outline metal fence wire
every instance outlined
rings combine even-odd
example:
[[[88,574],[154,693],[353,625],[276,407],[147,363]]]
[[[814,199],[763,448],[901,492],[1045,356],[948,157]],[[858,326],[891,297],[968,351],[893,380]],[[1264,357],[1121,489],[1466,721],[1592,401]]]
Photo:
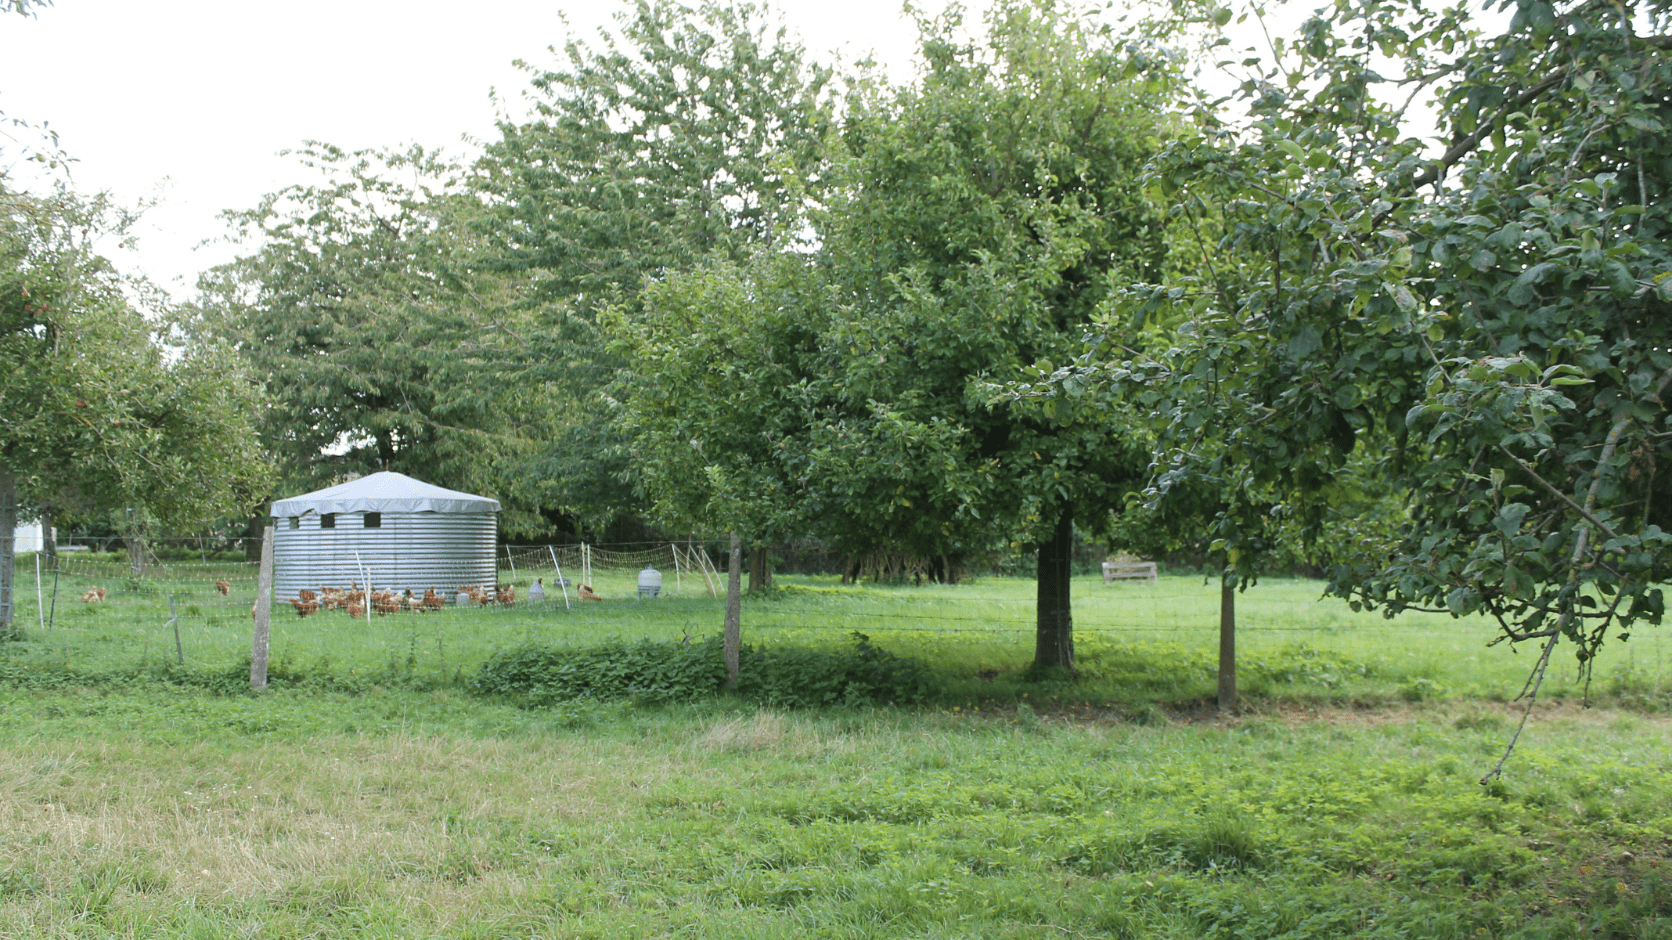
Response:
[[[498,583],[475,599],[459,595],[434,609],[406,601],[348,609],[323,603],[324,597],[274,597],[270,645],[277,670],[300,663],[331,664],[332,672],[448,674],[473,669],[496,652],[529,643],[578,647],[607,642],[711,637],[721,630],[724,606],[724,555],[709,544],[683,542],[627,545],[508,546],[499,548]],[[0,662],[113,673],[166,665],[235,670],[248,662],[259,566],[233,551],[190,559],[185,552],[159,551],[139,568],[126,553],[68,552],[17,556],[14,623],[25,633],[22,641],[0,643]],[[884,590],[848,585],[826,576],[784,576],[776,591],[747,608],[744,627],[749,642],[838,643],[857,631],[908,647],[926,643],[968,648],[1031,649],[1036,614],[1031,589],[1004,578]],[[1344,602],[1318,599],[1316,582],[1291,582],[1289,588],[1258,586],[1237,597],[1239,645],[1355,647],[1385,632],[1397,633],[1400,647],[1462,657],[1480,656],[1490,627],[1438,618],[1420,623],[1352,613]],[[1162,577],[1158,583],[1114,582],[1082,575],[1074,585],[1076,643],[1153,644],[1207,654],[1216,635],[1218,589],[1197,577]],[[1660,680],[1666,673],[1672,638],[1648,631],[1608,655],[1621,657],[1625,671]],[[661,581],[654,600],[640,593],[639,581],[649,567]]]

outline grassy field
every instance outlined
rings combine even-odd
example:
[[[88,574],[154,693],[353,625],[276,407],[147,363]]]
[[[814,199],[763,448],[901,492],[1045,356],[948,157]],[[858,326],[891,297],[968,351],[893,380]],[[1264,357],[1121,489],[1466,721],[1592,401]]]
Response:
[[[1672,937],[1672,692],[1661,634],[1648,629],[1606,653],[1588,709],[1564,656],[1503,778],[1481,786],[1521,717],[1513,704],[1532,652],[1487,647],[1488,625],[1425,615],[1389,621],[1320,599],[1316,582],[1270,580],[1239,597],[1243,710],[1226,718],[1212,713],[1218,590],[1189,578],[1104,586],[1095,577],[1075,583],[1079,683],[1030,683],[1032,583],[997,578],[957,587],[850,587],[798,577],[744,607],[745,640],[768,647],[839,647],[860,631],[886,650],[927,661],[943,682],[924,706],[792,711],[720,697],[664,707],[580,700],[529,710],[469,695],[470,679],[494,653],[532,643],[584,649],[609,640],[707,638],[720,630],[719,602],[691,589],[649,602],[600,577],[605,603],[448,611],[359,621],[278,611],[273,629],[278,685],[262,697],[239,692],[249,640],[249,584],[221,598],[204,571],[175,568],[180,577],[130,585],[86,573],[67,578],[24,642],[0,645],[0,938],[442,937],[1403,938]],[[74,599],[92,583],[111,584],[100,605]]]
[[[1662,717],[1572,706],[1543,708],[1503,782],[1478,785],[1514,719],[1504,705],[1458,703],[1361,711],[1276,709],[1224,723],[1108,721],[1022,707],[974,714],[896,710],[786,713],[714,703],[661,709],[590,703],[531,713],[440,692],[374,691],[356,696],[283,692],[256,699],[146,689],[0,691],[0,937],[391,937],[1012,938],[1663,937],[1671,935],[1672,726]]]
[[[1331,701],[1368,697],[1404,699],[1513,696],[1526,676],[1535,651],[1486,646],[1493,633],[1486,620],[1457,621],[1445,615],[1409,614],[1391,621],[1320,596],[1319,582],[1270,578],[1238,597],[1240,682],[1252,696]],[[554,590],[543,605],[468,609],[352,621],[338,611],[300,618],[282,601],[274,610],[271,653],[279,670],[294,675],[419,679],[433,686],[456,685],[496,652],[532,643],[583,648],[608,640],[703,638],[720,632],[723,604],[688,578],[655,601],[634,600],[633,572],[598,572],[603,603],[564,603]],[[1014,700],[1027,690],[1019,679],[1032,657],[1033,582],[995,578],[964,585],[911,587],[841,586],[833,579],[787,577],[772,596],[745,600],[745,642],[821,647],[842,644],[861,631],[883,648],[927,660],[945,679],[950,698],[962,704]],[[60,581],[55,603],[45,582],[38,611],[26,589],[18,608],[29,639],[0,651],[15,667],[67,669],[86,674],[143,671],[181,663],[189,670],[234,670],[249,657],[252,582],[244,566],[178,566],[133,587],[111,573],[86,564]],[[1195,577],[1164,577],[1157,584],[1114,583],[1087,576],[1074,584],[1076,639],[1082,681],[1044,694],[1093,702],[1184,702],[1212,695],[1217,658],[1218,589]],[[1603,682],[1594,692],[1665,702],[1672,693],[1672,642],[1657,628],[1605,649],[1597,671]],[[1582,694],[1570,656],[1556,656],[1544,693],[1561,698]],[[78,595],[93,585],[107,588],[103,604],[81,603]],[[519,571],[519,597],[539,571]],[[215,579],[232,583],[229,597],[215,591]]]

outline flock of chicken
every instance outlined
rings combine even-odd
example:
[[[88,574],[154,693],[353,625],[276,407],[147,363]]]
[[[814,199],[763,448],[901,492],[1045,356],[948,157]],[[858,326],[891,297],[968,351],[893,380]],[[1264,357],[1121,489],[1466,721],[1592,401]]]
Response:
[[[354,583],[349,589],[323,588],[318,593],[305,589],[298,592],[298,597],[290,600],[298,615],[304,617],[322,610],[341,609],[352,619],[366,614],[368,608],[380,616],[404,612],[423,612],[442,609],[444,602],[432,586],[420,597],[409,589],[400,594],[389,591],[380,591],[373,587],[368,591],[362,591]]]
[[[372,589],[369,593],[358,589],[356,584],[349,589],[321,588],[320,592],[300,590],[297,597],[289,601],[301,618],[323,610],[342,609],[353,619],[365,615],[368,603],[371,611],[380,616],[404,612],[419,613],[443,609],[445,602],[432,586],[421,596],[415,595],[409,588],[400,594]],[[459,603],[470,602],[482,607],[497,605],[512,606],[518,602],[515,585],[496,585],[486,588],[474,585],[458,587]],[[582,600],[603,600],[583,584],[580,589]]]
[[[422,596],[414,595],[409,587],[401,594],[373,589],[369,593],[352,584],[349,589],[323,588],[318,592],[304,589],[298,592],[298,597],[288,600],[301,618],[323,610],[342,609],[353,619],[365,615],[368,603],[372,611],[380,616],[403,612],[423,612],[442,609],[445,603],[432,586]],[[517,601],[515,585],[495,585],[490,590],[474,585],[457,588],[461,601],[465,597],[479,606],[515,605]],[[80,595],[83,603],[102,603],[107,595],[106,589],[94,586]],[[579,585],[579,596],[582,601],[603,601],[602,597],[593,592],[589,585]],[[230,583],[223,581],[214,581],[215,588],[223,596],[230,594]]]

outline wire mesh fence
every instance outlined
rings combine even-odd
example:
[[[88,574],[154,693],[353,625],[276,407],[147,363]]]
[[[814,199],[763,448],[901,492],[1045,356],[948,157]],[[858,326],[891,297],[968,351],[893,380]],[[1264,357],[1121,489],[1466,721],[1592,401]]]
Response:
[[[711,636],[722,629],[725,555],[698,542],[629,545],[512,546],[499,548],[498,582],[483,600],[454,594],[436,608],[411,605],[306,608],[299,597],[274,597],[270,643],[276,669],[322,666],[341,673],[460,676],[496,652],[530,643],[565,646]],[[234,550],[187,560],[183,553],[158,552],[141,569],[126,552],[18,556],[15,615],[26,639],[0,645],[0,661],[116,673],[172,665],[199,669],[235,669],[249,660],[258,568]],[[749,599],[744,616],[748,642],[841,643],[858,631],[900,649],[935,650],[942,659],[1026,661],[1032,649],[1035,618],[1034,585],[1027,579],[988,577],[957,585],[847,585],[829,575],[780,575],[775,590]],[[1303,645],[1366,661],[1403,662],[1415,672],[1481,668],[1499,683],[1522,667],[1514,653],[1484,647],[1494,632],[1486,621],[1411,614],[1391,621],[1320,596],[1320,583],[1274,578],[1237,596],[1239,652],[1250,657]],[[1207,658],[1217,639],[1219,589],[1199,576],[1162,576],[1157,582],[1105,582],[1096,574],[1074,579],[1074,628],[1081,651],[1135,644]],[[1639,631],[1629,645],[1608,647],[1601,669],[1664,685],[1672,674],[1672,641],[1657,631]],[[648,568],[660,577],[660,591],[640,593],[638,584]],[[538,582],[544,597],[528,592]]]

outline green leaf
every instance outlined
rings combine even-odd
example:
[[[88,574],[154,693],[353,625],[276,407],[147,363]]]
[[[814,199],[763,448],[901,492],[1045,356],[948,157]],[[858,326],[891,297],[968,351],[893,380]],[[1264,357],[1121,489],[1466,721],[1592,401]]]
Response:
[[[1556,263],[1545,262],[1531,266],[1518,275],[1506,294],[1510,302],[1523,306],[1531,304],[1537,298],[1536,286],[1540,284],[1550,275],[1560,269]]]

